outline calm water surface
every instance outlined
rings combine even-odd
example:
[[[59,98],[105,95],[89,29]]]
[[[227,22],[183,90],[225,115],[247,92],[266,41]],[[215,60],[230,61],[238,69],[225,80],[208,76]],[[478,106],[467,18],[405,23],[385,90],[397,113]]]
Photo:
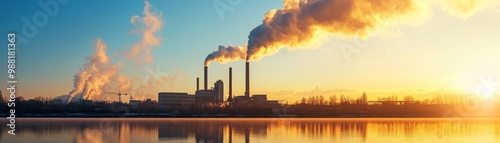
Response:
[[[2,125],[0,137],[0,142],[41,143],[120,143],[155,143],[159,142],[186,143],[198,142],[203,143],[238,143],[281,142],[292,143],[311,142],[315,143],[324,142],[354,142],[384,143],[395,142],[413,142],[417,143],[426,142],[447,143],[466,142],[482,143],[493,142],[500,143],[500,119],[416,119],[412,118],[394,119],[361,119],[357,118],[333,119],[298,119],[294,118],[256,119],[177,119],[126,119],[122,118],[108,119],[104,118],[94,119],[62,119],[45,118],[41,119],[17,119],[15,137],[7,133],[6,120],[1,120]]]

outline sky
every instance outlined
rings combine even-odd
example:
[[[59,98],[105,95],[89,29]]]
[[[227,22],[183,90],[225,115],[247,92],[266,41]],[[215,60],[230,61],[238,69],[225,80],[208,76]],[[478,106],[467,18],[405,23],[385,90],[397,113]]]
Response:
[[[271,99],[288,99],[292,101],[309,95],[347,95],[356,97],[365,91],[371,100],[378,97],[395,95],[402,96],[411,95],[421,99],[439,94],[460,93],[479,93],[487,87],[493,87],[485,92],[494,93],[500,89],[500,31],[500,5],[488,5],[465,16],[458,15],[440,6],[432,6],[423,16],[405,23],[386,26],[377,29],[368,37],[361,37],[331,34],[312,43],[292,49],[281,47],[274,53],[250,62],[251,94],[268,94]],[[75,74],[85,69],[83,65],[87,63],[86,57],[93,55],[98,40],[107,46],[106,52],[110,60],[109,65],[117,65],[117,74],[125,76],[132,84],[128,92],[133,93],[136,99],[157,98],[157,92],[168,91],[195,93],[196,76],[203,80],[203,64],[207,55],[218,49],[219,45],[226,46],[230,45],[241,46],[247,44],[249,32],[261,24],[267,12],[273,9],[280,9],[284,7],[283,1],[246,0],[236,1],[214,0],[205,1],[179,0],[168,1],[150,0],[151,10],[161,21],[161,27],[153,34],[160,39],[159,44],[151,48],[152,61],[137,64],[135,59],[120,55],[140,43],[143,35],[137,33],[139,23],[130,22],[133,16],[145,17],[145,1],[70,1],[58,3],[59,11],[48,17],[47,23],[37,27],[37,32],[26,43],[17,42],[16,55],[16,74],[18,81],[17,88],[18,95],[26,98],[43,97],[54,97],[70,94],[74,88]],[[12,0],[0,1],[1,33],[6,35],[10,32],[27,37],[23,33],[24,18],[33,22],[33,16],[45,11],[38,3]],[[228,67],[233,67],[233,92],[237,95],[244,95],[244,59],[224,63],[212,62],[209,66],[209,88],[218,79],[224,80],[226,94],[228,87]],[[158,75],[166,79],[144,86],[146,80]],[[7,69],[5,65],[0,72],[2,81],[7,81]],[[111,85],[102,92],[116,92],[119,85]],[[101,94],[102,99],[117,100],[116,96],[108,94]],[[221,13],[214,4],[229,9]],[[0,59],[7,59],[6,51],[1,53]],[[8,86],[6,82],[0,82],[2,87]],[[1,45],[7,45],[7,40],[2,40]],[[1,91],[7,95],[5,88]]]

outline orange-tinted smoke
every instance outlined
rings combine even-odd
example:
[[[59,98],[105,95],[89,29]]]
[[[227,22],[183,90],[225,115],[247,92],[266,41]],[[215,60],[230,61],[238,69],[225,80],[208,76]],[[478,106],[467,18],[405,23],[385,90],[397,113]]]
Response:
[[[221,63],[225,63],[229,61],[244,60],[246,59],[246,50],[247,52],[246,46],[236,46],[230,45],[226,47],[222,46],[219,46],[218,50],[208,55],[205,60],[204,65],[207,66],[211,63],[209,62],[216,61]]]
[[[111,84],[118,84],[121,91],[130,89],[131,84],[130,80],[126,77],[119,74],[120,63],[116,64],[112,63],[106,51],[107,45],[103,43],[101,39],[97,39],[94,48],[95,52],[94,54],[86,58],[86,63],[81,68],[79,72],[75,73],[74,78],[74,88],[69,94],[68,103],[72,101],[74,97],[81,94],[81,98],[87,100],[99,99],[100,97],[106,89],[111,89]]]
[[[143,13],[145,15],[142,17],[135,15],[131,17],[130,21],[137,29],[133,32],[141,36],[142,36],[142,40],[134,44],[132,48],[128,51],[124,53],[118,53],[120,54],[124,54],[126,58],[134,61],[137,66],[141,65],[145,63],[150,63],[153,61],[153,57],[151,53],[153,49],[159,46],[162,38],[156,35],[162,29],[163,23],[162,18],[161,20],[162,13],[157,11],[151,11],[151,4],[146,0]]]
[[[365,38],[378,29],[381,28],[399,25],[407,21],[424,15],[429,16],[433,7],[440,7],[454,16],[467,17],[481,8],[493,3],[494,0],[285,0],[283,9],[276,10],[272,10],[267,13],[263,19],[262,24],[253,29],[248,36],[247,60],[257,60],[266,55],[271,55],[277,52],[281,48],[287,47],[293,49],[299,47],[307,47],[313,44],[320,37],[325,33],[329,36],[337,36],[358,37]]]

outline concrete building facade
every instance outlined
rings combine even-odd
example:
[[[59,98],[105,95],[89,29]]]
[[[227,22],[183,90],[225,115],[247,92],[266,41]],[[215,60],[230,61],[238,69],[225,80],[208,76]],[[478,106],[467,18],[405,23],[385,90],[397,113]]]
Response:
[[[162,92],[158,93],[158,105],[160,109],[179,108],[179,107],[184,108],[193,107],[195,104],[195,96],[193,95],[189,95],[188,93],[170,92]]]
[[[219,80],[214,83],[214,87],[212,89],[208,90],[199,90],[195,92],[195,96],[196,104],[198,105],[216,103],[220,103],[224,101],[224,85],[222,81],[223,80]]]

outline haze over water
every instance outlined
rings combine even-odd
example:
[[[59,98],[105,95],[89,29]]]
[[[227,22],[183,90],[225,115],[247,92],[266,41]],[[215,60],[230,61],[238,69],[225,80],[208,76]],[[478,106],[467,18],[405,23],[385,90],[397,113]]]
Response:
[[[500,142],[500,119],[494,118],[469,119],[459,118],[426,119],[418,118],[375,118],[371,119],[359,118],[316,119],[302,118],[242,118],[224,119],[210,118],[188,119],[146,119],[134,118],[130,119],[122,118],[80,119],[82,118],[52,119],[45,118],[41,119],[19,119],[16,130],[16,136],[0,134],[0,142],[17,142],[30,143],[41,142],[64,143],[70,142],[77,143],[132,143],[195,142],[232,143],[247,142],[255,143],[266,142],[285,142],[289,143],[314,142],[365,142],[369,143],[376,142],[454,142],[479,142],[483,143],[492,142]],[[7,132],[4,126],[1,132]]]

